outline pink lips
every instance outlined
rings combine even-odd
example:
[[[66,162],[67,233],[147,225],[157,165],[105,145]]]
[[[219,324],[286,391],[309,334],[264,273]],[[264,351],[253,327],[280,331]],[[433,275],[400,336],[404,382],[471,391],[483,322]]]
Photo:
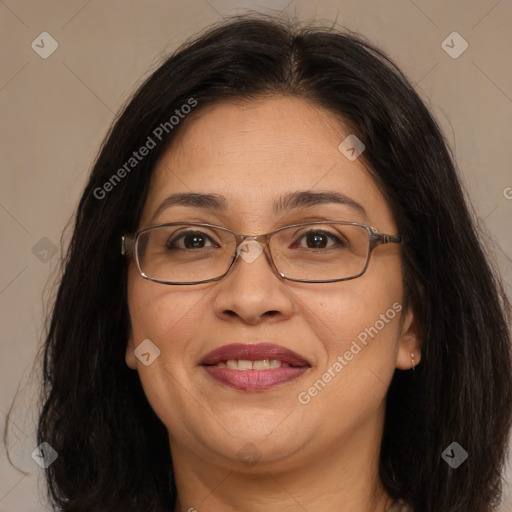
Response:
[[[261,391],[282,383],[294,380],[310,368],[309,362],[295,352],[273,344],[261,343],[256,345],[246,344],[231,344],[220,347],[210,352],[201,360],[200,364],[216,380],[226,385],[236,389],[248,391]],[[216,364],[230,360],[242,360],[255,361],[267,359],[275,359],[287,364],[284,366],[262,370],[240,370],[215,366]]]

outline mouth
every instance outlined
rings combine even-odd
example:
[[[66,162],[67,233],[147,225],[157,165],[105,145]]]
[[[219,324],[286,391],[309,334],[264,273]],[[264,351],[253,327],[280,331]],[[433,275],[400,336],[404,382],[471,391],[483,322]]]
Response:
[[[296,379],[308,370],[311,366],[307,360],[291,350],[273,344],[261,343],[256,345],[246,344],[231,344],[220,347],[210,352],[201,360],[200,364],[210,376],[220,383],[235,389],[247,391],[261,391]]]

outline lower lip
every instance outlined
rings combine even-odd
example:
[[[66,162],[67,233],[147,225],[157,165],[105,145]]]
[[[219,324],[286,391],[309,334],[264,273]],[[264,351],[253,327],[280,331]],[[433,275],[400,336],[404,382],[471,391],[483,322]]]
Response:
[[[235,389],[249,391],[260,391],[265,390],[286,382],[289,382],[296,379],[309,369],[306,367],[283,367],[265,370],[236,370],[223,367],[209,366],[202,367],[215,379],[223,384]]]

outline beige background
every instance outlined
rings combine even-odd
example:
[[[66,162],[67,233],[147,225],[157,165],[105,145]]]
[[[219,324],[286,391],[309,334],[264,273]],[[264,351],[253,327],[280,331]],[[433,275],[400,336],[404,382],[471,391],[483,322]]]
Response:
[[[19,385],[21,389],[12,422],[13,458],[26,475],[13,470],[6,461],[4,447],[0,449],[0,512],[27,512],[45,510],[40,494],[42,487],[42,472],[29,455],[35,447],[33,428],[35,419],[34,392],[37,375],[32,374],[32,362],[37,350],[42,323],[44,288],[58,261],[61,233],[76,205],[93,160],[115,114],[139,82],[172,49],[206,25],[232,13],[252,9],[265,12],[281,12],[304,19],[318,19],[354,30],[389,52],[436,114],[458,161],[467,192],[482,223],[497,244],[497,258],[511,293],[512,269],[505,255],[512,256],[512,171],[512,77],[511,66],[512,34],[512,2],[508,0],[436,1],[417,0],[369,1],[346,0],[296,1],[166,0],[88,0],[0,0],[0,110],[1,114],[0,159],[0,230],[1,250],[0,285],[1,336],[0,387],[0,419],[2,423]],[[470,44],[467,50],[455,60],[446,53],[440,44],[455,30]],[[30,45],[43,32],[48,32],[58,42],[58,49],[45,60]],[[512,510],[512,485],[507,486],[509,501],[502,506],[502,512]]]

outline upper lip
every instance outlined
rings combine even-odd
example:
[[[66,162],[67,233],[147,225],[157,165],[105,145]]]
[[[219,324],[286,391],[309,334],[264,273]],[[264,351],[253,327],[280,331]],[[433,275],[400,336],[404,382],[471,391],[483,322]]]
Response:
[[[213,350],[204,356],[200,363],[202,365],[212,365],[229,360],[246,360],[253,361],[267,359],[275,359],[287,363],[291,366],[297,366],[299,367],[310,366],[307,360],[302,357],[298,354],[281,346],[269,343],[247,344],[235,343],[237,344],[230,344],[219,347]]]

